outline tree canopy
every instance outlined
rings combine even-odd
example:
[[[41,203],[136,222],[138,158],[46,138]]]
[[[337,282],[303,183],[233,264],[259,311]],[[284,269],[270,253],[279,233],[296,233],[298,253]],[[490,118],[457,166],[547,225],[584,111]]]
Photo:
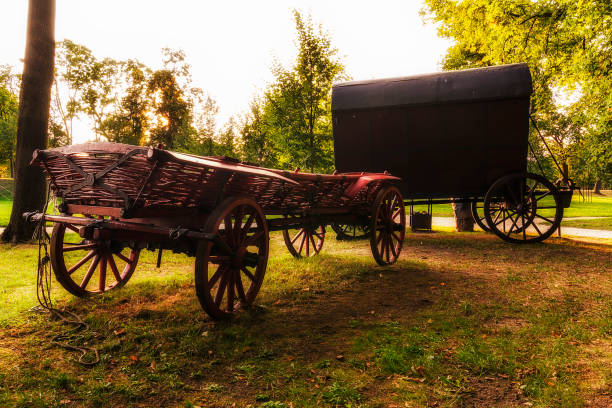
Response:
[[[341,78],[344,73],[344,67],[338,60],[337,51],[331,44],[330,36],[319,26],[315,25],[310,17],[304,19],[298,11],[294,11],[294,18],[296,26],[298,54],[294,65],[290,68],[286,68],[277,63],[271,68],[276,80],[265,93],[265,104],[264,111],[267,116],[268,130],[279,152],[279,164],[284,167],[296,166],[313,171],[330,171],[333,167],[333,146],[331,116],[331,90],[333,82]]]
[[[17,128],[18,101],[17,97],[13,92],[11,88],[11,81],[13,77],[9,67],[0,67],[0,163],[7,163],[9,168],[8,172],[12,177],[13,173],[15,154],[15,148]]]

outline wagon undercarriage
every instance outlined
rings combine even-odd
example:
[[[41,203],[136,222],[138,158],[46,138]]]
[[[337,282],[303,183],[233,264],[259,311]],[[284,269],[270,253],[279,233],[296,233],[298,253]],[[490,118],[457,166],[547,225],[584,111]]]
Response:
[[[289,252],[297,258],[315,255],[322,249],[327,225],[334,224],[367,226],[372,230],[371,247],[374,258],[381,266],[395,262],[401,250],[405,225],[404,204],[399,190],[391,185],[398,179],[387,174],[355,173],[323,175],[262,169],[224,158],[203,158],[159,150],[112,144],[93,144],[37,152],[35,159],[49,176],[51,188],[60,199],[60,215],[24,214],[33,221],[54,223],[50,246],[51,263],[57,279],[68,291],[77,296],[90,296],[123,286],[134,273],[142,249],[158,251],[158,267],[165,249],[195,257],[195,279],[196,293],[203,308],[214,318],[224,318],[252,304],[263,282],[269,254],[269,231],[282,231]]]

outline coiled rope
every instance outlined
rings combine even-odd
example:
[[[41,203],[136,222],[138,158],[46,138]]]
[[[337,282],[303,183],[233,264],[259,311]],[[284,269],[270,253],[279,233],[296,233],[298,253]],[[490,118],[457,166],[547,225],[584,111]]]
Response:
[[[67,308],[58,309],[53,306],[51,295],[51,287],[52,277],[51,270],[49,266],[50,258],[48,251],[48,246],[50,242],[50,238],[47,232],[45,218],[41,217],[36,226],[34,233],[34,237],[38,242],[37,296],[40,305],[30,309],[34,311],[45,311],[49,313],[51,317],[58,319],[62,323],[73,327],[66,330],[54,336],[50,341],[51,345],[81,353],[77,361],[81,364],[87,366],[92,366],[97,364],[100,360],[97,348],[77,344],[84,339],[82,332],[89,329],[89,325],[77,314],[66,309]],[[47,196],[42,212],[46,215],[50,197],[49,188]]]

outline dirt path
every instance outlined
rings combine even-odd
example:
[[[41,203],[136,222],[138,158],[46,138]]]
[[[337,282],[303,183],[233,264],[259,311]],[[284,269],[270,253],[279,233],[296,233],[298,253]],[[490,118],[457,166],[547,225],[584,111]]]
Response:
[[[561,232],[562,236],[567,236],[587,238],[612,239],[612,231],[569,227],[564,227],[562,224]],[[453,217],[432,217],[432,223],[434,226],[449,227],[455,227],[455,222]],[[565,218],[566,221],[572,220],[605,218],[603,217],[574,217],[570,218]],[[477,226],[475,228],[479,229]]]

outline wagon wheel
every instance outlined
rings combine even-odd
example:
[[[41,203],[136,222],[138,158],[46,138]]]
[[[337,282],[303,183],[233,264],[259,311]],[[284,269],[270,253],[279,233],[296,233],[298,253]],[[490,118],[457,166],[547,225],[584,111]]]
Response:
[[[563,215],[563,209],[560,197],[557,190],[552,183],[542,176],[531,173],[519,173],[506,176],[496,181],[487,192],[484,202],[484,212],[487,223],[495,234],[506,241],[514,243],[524,243],[539,242],[551,236],[560,225]]]
[[[235,310],[249,307],[253,302],[261,286],[265,274],[269,250],[269,240],[268,229],[265,217],[259,205],[249,197],[230,197],[223,201],[208,217],[204,231],[210,233],[216,234],[219,242],[203,241],[198,243],[195,266],[195,283],[197,296],[204,310],[213,318],[218,319],[230,317]],[[220,247],[228,247],[233,254],[226,254]]]
[[[50,253],[51,263],[57,280],[67,291],[76,296],[82,297],[102,293],[123,286],[131,277],[138,263],[140,249],[127,247],[119,241],[111,240],[92,240],[82,239],[78,234],[78,227],[69,223],[55,223],[50,243]],[[70,231],[77,233],[73,235]]]
[[[367,238],[369,235],[369,225],[340,224],[336,224],[332,224],[332,229],[337,233],[336,240],[357,240]]]
[[[481,229],[486,232],[492,232],[488,225],[484,213],[484,203],[473,202],[471,206],[472,214],[474,220]],[[528,228],[532,221],[534,216],[532,211],[527,219],[524,226],[516,226],[515,233],[521,233],[524,228]],[[489,211],[495,212],[502,209],[505,204],[497,201],[491,203],[491,210]],[[504,228],[505,226],[501,227]]]
[[[383,266],[394,263],[400,254],[405,234],[406,219],[403,199],[399,190],[395,187],[391,186],[383,189],[379,192],[374,202],[373,211],[370,228],[371,232],[370,237],[370,244],[373,256],[378,264]]]
[[[475,201],[471,202],[471,210],[473,218],[476,223],[482,230],[486,232],[490,232],[490,229],[487,224],[486,218],[484,214],[484,203]]]
[[[293,235],[286,229],[282,231],[282,232],[286,247],[295,258],[309,257],[317,255],[321,251],[325,237],[325,226],[320,225],[318,226],[306,226],[298,230],[292,230],[292,232],[298,231]]]

